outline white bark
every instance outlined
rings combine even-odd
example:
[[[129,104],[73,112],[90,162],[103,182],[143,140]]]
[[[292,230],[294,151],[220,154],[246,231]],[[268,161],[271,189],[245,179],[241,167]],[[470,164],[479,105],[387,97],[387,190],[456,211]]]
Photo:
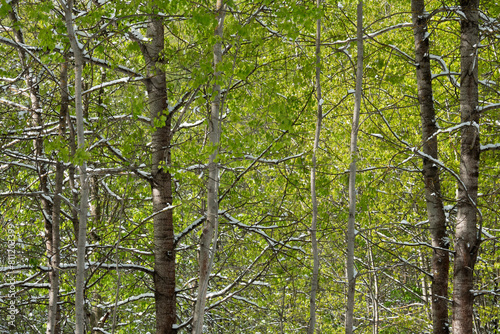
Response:
[[[350,148],[351,160],[349,178],[349,215],[347,237],[347,263],[346,267],[348,287],[347,296],[346,324],[345,331],[346,334],[353,334],[354,306],[355,282],[356,278],[354,260],[355,236],[355,222],[356,200],[356,191],[355,186],[357,159],[357,138],[359,127],[359,119],[362,97],[363,56],[363,2],[360,0],[357,7],[357,69],[356,78],[355,101],[352,126]]]
[[[425,14],[425,0],[412,0],[412,19],[414,23],[415,59],[418,65],[416,68],[419,104],[421,117],[423,150],[424,154],[422,172],[424,177],[425,195],[432,245],[435,249],[432,256],[432,296],[431,300],[432,306],[433,334],[449,334],[448,301],[449,254],[447,250],[449,246],[446,235],[446,219],[443,207],[439,167],[431,159],[438,160],[438,142],[437,134],[440,130],[435,120],[436,116],[434,105],[432,82],[432,76],[429,53],[430,43],[428,33],[428,19]]]
[[[219,171],[216,160],[218,153],[218,148],[220,136],[220,119],[221,97],[221,89],[218,81],[220,80],[220,73],[217,69],[217,65],[222,61],[222,45],[220,41],[223,35],[223,26],[225,15],[223,0],[217,0],[216,8],[218,24],[214,34],[219,38],[215,44],[213,49],[214,59],[214,76],[215,82],[213,88],[214,98],[211,105],[211,113],[209,121],[209,143],[213,151],[209,158],[209,174],[207,188],[207,220],[200,239],[199,272],[199,285],[198,294],[193,317],[193,325],[192,334],[202,334],[208,284],[210,275],[216,250],[218,226],[218,207]]]
[[[316,87],[318,104],[317,105],[317,116],[313,150],[312,158],[311,179],[311,191],[312,211],[311,234],[311,240],[313,256],[313,273],[311,282],[310,305],[310,318],[308,330],[308,334],[314,334],[316,323],[316,296],[318,288],[319,260],[317,237],[317,224],[318,208],[316,192],[316,170],[317,164],[316,162],[321,128],[322,114],[322,99],[320,73],[321,73],[321,45],[321,19],[317,18],[316,45]],[[317,0],[317,7],[319,8],[322,0]]]
[[[77,251],[77,266],[75,294],[75,334],[85,334],[85,329],[84,293],[85,277],[85,256],[86,234],[89,188],[87,173],[87,164],[84,159],[79,165],[80,173],[80,204]],[[78,149],[85,150],[84,124],[83,115],[82,92],[83,51],[83,47],[78,41],[74,29],[72,15],[73,1],[69,0],[65,3],[61,0],[60,5],[64,10],[68,35],[73,51],[75,63],[75,110],[77,125],[77,133]]]
[[[461,121],[469,124],[461,128],[460,181],[458,188],[458,201],[457,218],[455,232],[455,253],[453,287],[453,318],[452,325],[454,334],[464,334],[473,332],[474,304],[474,269],[481,241],[477,225],[479,212],[477,206],[479,180],[480,138],[479,128],[480,120],[480,114],[478,106],[478,51],[480,39],[479,34],[479,0],[460,0],[461,10],[464,14],[461,18],[461,41],[460,45],[461,61],[460,101]]]

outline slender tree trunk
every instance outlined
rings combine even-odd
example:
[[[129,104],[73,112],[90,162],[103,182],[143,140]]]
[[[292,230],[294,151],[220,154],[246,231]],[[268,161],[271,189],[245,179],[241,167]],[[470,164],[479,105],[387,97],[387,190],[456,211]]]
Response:
[[[460,5],[465,17],[461,17],[461,43],[460,47],[461,61],[460,103],[461,121],[468,124],[461,129],[461,138],[460,181],[458,187],[458,206],[455,239],[455,251],[453,305],[453,334],[459,334],[472,333],[473,327],[473,307],[474,297],[472,292],[473,286],[473,273],[480,242],[480,236],[477,227],[477,202],[479,167],[480,149],[479,123],[480,119],[478,107],[478,72],[479,18],[478,8],[480,0],[461,0]]]
[[[147,36],[151,41],[144,45],[140,45],[147,66],[148,76],[146,83],[148,94],[148,102],[153,129],[152,138],[152,177],[151,186],[152,190],[153,212],[159,212],[153,217],[154,233],[154,254],[155,258],[154,271],[155,302],[156,312],[156,334],[167,334],[176,333],[175,325],[176,321],[175,265],[174,231],[173,222],[173,213],[171,208],[173,200],[171,182],[171,174],[168,168],[171,163],[171,122],[173,111],[169,111],[168,106],[166,82],[166,77],[161,64],[161,54],[164,49],[164,30],[162,18],[152,16],[147,27]],[[150,2],[154,5],[154,1]]]
[[[210,147],[214,150],[209,159],[209,174],[207,186],[207,219],[201,235],[200,243],[199,264],[199,288],[193,318],[193,323],[192,334],[200,334],[203,332],[203,327],[206,299],[206,295],[208,288],[209,279],[216,251],[218,227],[218,204],[219,172],[216,160],[218,153],[218,148],[220,137],[220,132],[221,90],[219,82],[221,77],[217,67],[222,60],[222,46],[221,42],[223,35],[223,27],[225,15],[223,0],[217,0],[216,8],[218,24],[214,33],[218,39],[213,48],[214,62],[214,73],[213,100],[211,104],[211,113],[209,121],[209,137]]]
[[[85,159],[79,164],[80,178],[80,186],[81,190],[78,233],[77,254],[77,266],[75,294],[75,334],[85,334],[85,314],[84,301],[85,277],[86,230],[89,192],[89,186],[87,174],[87,164]],[[77,125],[77,138],[79,150],[85,150],[84,123],[83,117],[82,92],[83,52],[83,46],[79,43],[77,39],[72,16],[73,8],[73,1],[69,0],[65,3],[61,0],[60,3],[65,12],[66,25],[75,61],[75,110]]]
[[[47,329],[47,334],[56,333],[60,333],[60,308],[58,307],[59,281],[60,249],[60,223],[61,197],[64,175],[64,167],[63,162],[57,160],[56,165],[55,185],[52,216],[52,253],[50,254],[51,262],[50,260],[51,270],[49,273],[50,281],[48,320]],[[67,61],[61,65],[60,83],[61,87],[61,106],[59,118],[59,129],[58,133],[61,138],[66,134],[66,119],[68,112],[68,108],[69,100],[68,91]]]
[[[50,199],[50,193],[48,185],[48,168],[46,163],[37,160],[37,167],[39,182],[39,187],[43,194],[40,200],[44,219],[45,237],[46,250],[48,259],[48,264],[52,268],[48,275],[50,287],[49,298],[49,308],[46,332],[48,334],[59,333],[60,330],[58,324],[60,317],[57,305],[58,289],[58,273],[59,243],[59,232],[54,230],[54,224],[58,225],[59,220],[60,206],[60,198],[57,196],[51,203]],[[43,127],[42,111],[41,106],[38,87],[33,69],[29,66],[29,58],[24,49],[20,47],[18,50],[20,60],[24,73],[24,79],[27,86],[30,98],[30,110],[32,114],[32,121],[34,126]],[[42,158],[44,154],[43,143],[43,137],[38,137],[33,141],[36,158]],[[12,9],[8,14],[15,26],[19,23],[16,6],[17,2],[12,2]],[[57,194],[59,182],[61,183],[61,187],[60,192],[62,188],[62,165],[58,163],[56,171],[56,187],[55,192]],[[24,35],[19,27],[14,30],[14,37],[17,43],[24,44]]]
[[[355,302],[354,298],[355,292],[356,277],[354,261],[355,235],[356,190],[355,186],[357,162],[357,138],[359,127],[359,118],[362,99],[363,56],[364,51],[363,42],[363,2],[360,0],[357,6],[357,68],[356,79],[355,102],[352,127],[350,147],[351,162],[349,176],[349,215],[347,237],[347,266],[346,266],[348,286],[347,297],[346,322],[345,333],[352,334],[354,325],[354,310]]]
[[[449,334],[448,304],[449,252],[449,242],[446,236],[446,219],[443,206],[438,166],[432,160],[423,157],[423,171],[427,209],[431,235],[431,241],[434,248],[432,259],[432,302],[433,334]],[[427,18],[425,11],[424,0],[412,0],[412,14],[414,29],[415,48],[417,68],[417,80],[422,130],[423,152],[434,159],[438,159],[438,146],[436,133],[438,129],[436,122],[436,118],[433,101],[432,79],[429,54],[429,39],[427,29]]]
[[[310,318],[308,330],[308,334],[312,334],[315,332],[316,320],[316,296],[318,288],[319,262],[318,245],[316,231],[317,233],[317,226],[318,208],[316,192],[316,166],[317,152],[319,145],[320,134],[321,130],[322,112],[322,104],[323,104],[321,88],[321,81],[320,77],[321,71],[321,19],[317,18],[316,43],[316,90],[318,103],[317,106],[317,116],[313,150],[312,158],[311,179],[312,222],[311,223],[311,240],[313,255],[313,273],[311,282],[310,305]],[[317,0],[317,7],[320,8],[321,0]]]
[[[367,242],[369,255],[370,266],[373,271],[372,276],[372,283],[374,290],[371,294],[372,298],[373,325],[372,334],[378,334],[379,330],[379,302],[379,292],[378,277],[374,259],[373,256],[372,246],[371,243]]]

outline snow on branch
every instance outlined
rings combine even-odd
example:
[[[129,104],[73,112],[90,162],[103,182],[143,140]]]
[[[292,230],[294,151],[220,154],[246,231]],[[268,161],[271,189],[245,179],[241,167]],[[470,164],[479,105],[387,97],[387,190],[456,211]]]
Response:
[[[0,161],[0,163],[3,163],[7,165],[2,165],[1,168],[2,170],[13,165],[16,166],[29,169],[36,171],[38,171],[38,169],[34,166],[18,162],[12,161]]]
[[[1,98],[0,99],[0,103],[16,108],[26,111],[30,110],[29,109],[29,108],[25,106],[18,103],[14,102]]]
[[[484,112],[500,108],[500,103],[496,103],[494,104],[489,104],[478,108],[479,112]]]
[[[460,73],[456,72],[450,72],[446,64],[443,59],[439,56],[431,54],[429,54],[429,58],[433,60],[436,60],[440,65],[443,71],[443,72],[438,74],[434,74],[430,77],[433,79],[436,78],[440,76],[447,76],[450,81],[450,83],[454,86],[458,88],[460,87],[460,85],[454,76],[456,75],[460,75]]]
[[[204,123],[206,121],[203,119],[201,120],[196,121],[193,123],[189,123],[185,122],[179,125],[177,129],[178,130],[185,128],[192,128],[200,125]]]
[[[428,138],[427,141],[430,140],[438,135],[438,134],[443,133],[450,133],[460,129],[467,126],[473,126],[477,128],[479,128],[479,126],[476,122],[472,121],[474,122],[464,122],[448,128],[444,129],[439,129]]]
[[[84,55],[84,59],[87,61],[99,66],[110,69],[115,69],[120,72],[128,75],[133,77],[145,79],[141,75],[133,70],[121,65],[113,65],[109,62],[95,57],[89,57],[88,55]]]
[[[29,192],[17,191],[12,191],[10,192],[4,192],[0,193],[0,198],[3,197],[11,197],[30,196],[39,196],[43,194],[46,194],[42,191]]]
[[[167,206],[160,210],[155,212],[141,221],[139,224],[140,225],[148,221],[157,215],[169,210],[171,210],[181,205],[179,204],[174,206],[170,204],[167,205]]]
[[[34,267],[30,265],[17,265],[19,266],[14,266],[0,267],[0,273],[7,273],[25,270],[31,270],[36,269],[44,272],[48,272],[52,270],[51,267],[45,266],[38,266]],[[132,270],[136,270],[141,271],[148,274],[153,275],[154,270],[143,266],[131,264],[119,264],[118,269]],[[116,263],[102,263],[94,261],[90,261],[86,263],[86,268],[92,267],[109,270],[116,270],[117,268]],[[76,269],[76,263],[71,264],[61,264],[60,267],[61,270],[67,270]]]
[[[304,153],[301,153],[299,154],[287,157],[280,159],[271,159],[273,160],[268,159],[264,159],[250,155],[244,155],[244,158],[247,159],[256,161],[262,163],[273,164],[277,164],[293,159],[298,158],[304,155]]]
[[[108,193],[110,195],[115,198],[119,201],[122,202],[123,200],[120,196],[113,192],[108,186],[106,182],[103,181],[105,180],[101,180],[100,182],[104,187]]]
[[[427,159],[450,173],[461,185],[465,191],[469,200],[472,204],[474,206],[477,208],[477,206],[475,202],[470,196],[470,195],[466,186],[460,177],[456,172],[449,168],[445,166],[442,162],[419,150],[415,147],[408,147],[409,150],[421,156],[422,157]],[[470,122],[467,123],[470,124]]]
[[[197,219],[188,226],[182,231],[174,236],[174,248],[180,240],[189,233],[197,227],[201,225],[206,219],[206,218],[207,217],[203,216]]]
[[[0,43],[8,45],[14,47],[18,48],[19,47],[27,51],[29,50],[34,51],[42,51],[42,48],[35,47],[31,46],[21,43],[19,43],[13,40],[0,36]]]
[[[123,251],[135,253],[136,254],[153,256],[154,254],[153,252],[140,250],[139,249],[124,247],[121,246],[117,247],[114,245],[106,245],[94,244],[90,244],[85,247],[89,248],[106,249],[112,248],[113,249],[119,248],[118,249]]]
[[[278,245],[289,249],[301,252],[305,254],[305,252],[299,247],[294,246],[290,246],[267,235],[266,232],[262,231],[261,226],[258,225],[254,226],[250,226],[242,223],[238,220],[230,215],[226,212],[218,212],[221,214],[227,219],[229,223],[239,227],[253,232],[263,237],[269,244],[273,248]],[[273,226],[273,228],[278,228],[278,226]]]
[[[34,157],[22,154],[22,153],[15,151],[5,149],[3,152],[6,155],[13,158],[30,161],[37,162],[39,162],[52,165],[56,164],[56,161],[47,159],[40,156],[36,156]],[[71,165],[68,163],[63,163],[64,167],[68,167]]]
[[[33,280],[39,276],[39,273],[35,273],[37,274],[32,275],[21,281],[18,281],[11,283],[0,284],[0,289],[9,287],[11,285],[20,286],[30,288],[44,288],[42,289],[50,288],[50,285],[47,283],[29,283],[29,281]]]
[[[270,246],[268,244],[260,253],[243,271],[233,282],[221,290],[207,294],[206,299],[210,299],[224,295],[234,288],[233,287],[240,283],[244,277],[250,270],[250,269],[254,267],[262,257],[269,249]],[[236,292],[233,292],[230,296],[234,296]],[[227,297],[223,299],[227,299],[229,297]],[[246,285],[245,287],[246,287],[250,285]]]
[[[130,77],[126,77],[119,79],[107,82],[102,83],[98,85],[92,87],[87,90],[82,92],[82,96],[101,89],[107,87],[113,86],[118,84],[131,82],[143,80],[142,76],[138,77],[134,78]]]
[[[488,295],[499,296],[500,298],[500,290],[470,290],[470,292],[474,294],[475,298],[477,296],[484,295]]]
[[[481,151],[498,150],[500,150],[500,143],[495,143],[497,144],[491,144],[481,145],[480,148]]]
[[[100,308],[106,308],[115,307],[127,304],[131,302],[137,301],[143,299],[154,298],[154,293],[144,293],[142,294],[129,297],[124,300],[118,301],[117,303],[113,302],[102,304],[98,304],[97,307]]]
[[[404,22],[402,23],[401,23],[384,28],[369,34],[365,34],[363,37],[364,41],[366,39],[371,39],[377,36],[390,31],[407,27],[413,27],[413,23],[409,22]],[[344,40],[339,40],[329,43],[324,43],[321,45],[330,45],[347,44],[358,41],[356,37],[351,37],[353,38],[348,38]]]
[[[123,114],[119,115],[111,115],[108,117],[108,121],[115,121],[123,119],[132,119],[136,118],[144,123],[148,124],[149,126],[151,123],[151,119],[145,116],[139,115],[126,114]],[[103,117],[93,117],[89,118],[89,120],[94,122],[101,121]]]
[[[89,62],[102,67],[118,71],[127,75],[137,78],[137,80],[144,79],[142,75],[138,73],[133,70],[121,65],[114,65],[107,61],[95,57],[91,57],[87,54],[84,54],[83,57],[85,61]],[[58,82],[57,76],[40,61],[32,52],[44,52],[44,49],[40,47],[36,47],[21,43],[19,43],[13,40],[0,36],[0,43],[8,45],[16,48],[20,48],[28,53],[41,65],[50,73],[53,78]],[[64,49],[56,47],[52,51],[60,53],[64,53]]]

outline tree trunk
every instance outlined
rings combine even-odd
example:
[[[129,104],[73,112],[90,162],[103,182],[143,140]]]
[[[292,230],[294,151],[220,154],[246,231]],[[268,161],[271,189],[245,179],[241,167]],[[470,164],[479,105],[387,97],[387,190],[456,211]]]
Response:
[[[78,234],[77,253],[77,265],[75,295],[75,334],[85,334],[85,310],[84,305],[85,275],[86,232],[89,191],[89,187],[87,173],[87,164],[84,158],[80,163],[79,167],[80,173],[80,204]],[[78,42],[75,31],[72,17],[73,7],[73,1],[69,0],[65,3],[61,1],[60,3],[65,12],[66,25],[75,61],[75,110],[77,126],[77,132],[78,150],[85,150],[84,123],[83,116],[82,93],[83,51],[83,46]]]
[[[51,271],[49,272],[50,282],[48,319],[47,330],[47,334],[56,333],[60,333],[60,308],[58,307],[59,281],[60,249],[60,228],[61,194],[63,189],[64,169],[63,162],[57,160],[56,165],[55,185],[52,215],[52,252],[50,258]],[[58,133],[61,138],[66,134],[66,118],[68,113],[69,95],[68,97],[67,70],[67,61],[61,65],[60,83],[61,87],[61,106],[59,118],[59,129]]]
[[[442,202],[441,189],[438,166],[431,160],[423,157],[423,171],[427,209],[430,228],[432,246],[434,247],[432,259],[432,302],[433,334],[449,334],[448,304],[449,252],[449,242],[446,236],[446,219]],[[417,80],[422,130],[423,152],[434,159],[438,160],[438,146],[436,133],[438,130],[433,101],[432,79],[429,54],[429,40],[427,30],[427,18],[425,11],[424,0],[412,0],[412,13],[417,69]]]
[[[318,208],[316,192],[316,162],[320,136],[322,116],[322,104],[323,104],[321,88],[321,81],[320,77],[321,71],[321,19],[317,18],[316,43],[316,90],[318,103],[317,106],[317,116],[313,152],[312,157],[311,180],[312,221],[311,224],[311,240],[313,256],[313,273],[311,281],[310,306],[310,318],[308,330],[308,334],[314,334],[316,323],[316,296],[318,288],[319,262],[318,245],[316,231],[317,233],[317,224]],[[317,7],[320,8],[321,0],[317,0]]]
[[[349,177],[349,213],[347,237],[347,267],[346,265],[348,287],[347,296],[346,322],[345,333],[352,334],[354,329],[354,310],[355,302],[354,298],[355,294],[356,275],[354,261],[355,235],[356,190],[355,186],[357,162],[357,139],[359,127],[359,118],[362,99],[363,58],[364,49],[363,42],[363,2],[360,0],[357,6],[357,66],[356,79],[355,102],[351,135],[350,150],[351,159]]]
[[[477,226],[477,202],[479,167],[480,147],[479,127],[480,117],[478,106],[478,74],[479,16],[478,9],[480,0],[460,0],[461,9],[465,16],[461,18],[461,43],[460,47],[461,61],[460,106],[462,123],[468,123],[461,130],[461,144],[460,177],[461,181],[458,186],[458,206],[455,239],[455,252],[453,304],[453,334],[459,334],[472,333],[473,327],[473,307],[474,297],[472,292],[473,286],[473,273],[480,242]]]
[[[164,49],[164,28],[161,18],[153,16],[147,26],[147,36],[151,41],[144,46],[140,46],[147,65],[148,77],[146,84],[148,95],[148,102],[153,129],[152,142],[152,178],[151,183],[153,207],[153,212],[160,212],[153,217],[154,233],[154,254],[155,258],[154,271],[155,302],[156,312],[156,334],[167,334],[176,333],[175,325],[176,321],[175,267],[175,259],[173,213],[171,208],[173,199],[171,184],[171,174],[168,168],[171,163],[171,126],[172,112],[168,108],[166,77],[160,62],[161,54]]]
[[[58,324],[60,317],[57,305],[58,289],[59,243],[59,238],[58,227],[60,208],[60,198],[56,195],[51,203],[50,198],[50,193],[48,185],[48,168],[46,163],[38,161],[36,162],[39,182],[39,187],[43,194],[40,199],[44,223],[45,233],[45,240],[48,264],[52,268],[48,275],[50,287],[49,296],[48,318],[46,332],[48,334],[59,333],[60,330]],[[29,66],[29,58],[23,48],[19,47],[18,52],[20,60],[24,73],[24,79],[29,92],[33,126],[43,128],[42,112],[38,87],[33,69]],[[40,136],[33,141],[36,158],[42,158],[44,154],[43,143],[43,138]],[[58,162],[56,172],[56,185],[55,194],[62,192],[62,165]],[[9,16],[15,27],[19,22],[15,6],[18,2],[13,2]],[[17,43],[24,44],[24,37],[19,25],[14,31],[14,37]],[[55,227],[58,231],[53,231]],[[56,218],[56,222],[52,221]]]
[[[214,96],[211,105],[211,113],[209,121],[209,143],[213,151],[209,158],[209,175],[207,185],[207,219],[203,229],[200,241],[199,264],[199,288],[193,318],[193,323],[192,334],[200,334],[203,332],[203,327],[206,299],[206,295],[208,288],[209,279],[215,255],[217,241],[218,225],[218,207],[219,171],[216,160],[218,153],[218,148],[220,136],[220,130],[221,90],[219,82],[221,75],[217,68],[218,64],[222,61],[222,45],[223,27],[225,15],[223,0],[217,0],[216,7],[218,25],[216,26],[215,34],[218,39],[213,48],[214,62],[214,81],[213,92]]]

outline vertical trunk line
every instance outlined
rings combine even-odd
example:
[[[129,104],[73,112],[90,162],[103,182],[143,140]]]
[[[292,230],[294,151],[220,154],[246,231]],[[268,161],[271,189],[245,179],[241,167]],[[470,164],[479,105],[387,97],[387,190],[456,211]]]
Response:
[[[318,208],[316,192],[316,179],[317,157],[317,152],[319,145],[322,117],[322,104],[323,104],[321,88],[321,18],[318,17],[316,27],[316,48],[315,52],[316,56],[316,79],[317,109],[316,129],[315,132],[312,158],[311,179],[311,193],[312,211],[311,234],[311,240],[313,256],[313,272],[311,281],[310,304],[310,318],[308,330],[308,334],[313,334],[316,326],[316,298],[318,287],[319,263],[319,258],[317,238],[317,226]],[[319,9],[321,5],[321,0],[317,0],[317,8]]]
[[[479,34],[479,0],[461,0],[460,5],[465,17],[461,17],[461,42],[460,46],[461,60],[460,105],[462,123],[466,122],[471,124],[462,128],[461,133],[460,176],[463,183],[458,185],[458,206],[455,239],[455,251],[453,303],[453,334],[459,334],[473,333],[473,311],[474,297],[472,292],[474,281],[474,267],[479,248],[480,240],[477,227],[477,201],[479,168],[480,146],[479,130],[480,116],[478,108],[478,56]]]
[[[446,233],[446,219],[442,201],[440,180],[438,167],[429,159],[423,157],[423,171],[427,212],[430,226],[431,242],[434,248],[432,258],[432,274],[431,297],[433,328],[433,334],[449,334],[448,304],[449,252],[448,253],[449,243]],[[425,154],[437,160],[438,156],[438,145],[437,136],[433,135],[438,131],[433,100],[432,77],[429,54],[429,38],[427,30],[427,17],[425,11],[425,5],[423,0],[412,0],[412,15],[415,45],[415,50],[417,67],[416,71],[421,120],[423,148]]]
[[[355,101],[352,126],[350,148],[351,161],[349,175],[349,213],[347,237],[347,262],[346,266],[348,287],[347,296],[346,322],[345,333],[352,334],[354,329],[354,313],[355,299],[354,301],[355,291],[356,277],[354,260],[355,236],[356,189],[355,186],[357,162],[357,139],[359,127],[359,121],[362,98],[363,62],[364,45],[363,44],[363,2],[360,0],[357,6],[357,65],[356,78]]]
[[[48,177],[48,168],[46,163],[38,161],[36,163],[39,181],[39,187],[43,194],[40,200],[41,202],[45,233],[45,240],[48,264],[51,269],[48,275],[49,283],[50,287],[49,292],[49,302],[46,334],[59,333],[58,323],[60,318],[57,306],[58,289],[59,243],[59,237],[58,228],[60,208],[60,199],[58,195],[62,190],[62,165],[58,162],[56,169],[56,183],[55,196],[52,202],[49,199],[50,195]],[[43,128],[43,122],[41,105],[39,95],[39,90],[35,80],[33,71],[29,64],[29,59],[24,49],[20,47],[17,50],[21,63],[21,65],[25,73],[24,80],[28,88],[30,99],[30,110],[32,114],[32,119],[33,125]],[[43,144],[43,139],[39,137],[33,140],[35,154],[37,159],[43,157],[44,153]],[[12,9],[8,14],[15,26],[19,21],[16,9],[17,1],[12,3]],[[24,44],[24,37],[21,28],[14,28],[14,38],[18,44]],[[59,181],[61,185],[58,189]],[[57,219],[56,223],[53,219]],[[57,227],[57,231],[53,230]]]
[[[84,158],[79,166],[80,174],[80,202],[78,234],[77,251],[77,266],[75,294],[75,334],[85,334],[85,310],[84,306],[85,274],[86,232],[87,226],[87,217],[89,194],[89,187],[87,173],[87,163]],[[78,150],[85,150],[84,122],[83,117],[82,92],[83,52],[83,47],[77,40],[72,14],[73,10],[73,0],[66,1],[60,0],[59,2],[65,13],[66,26],[75,61],[75,110],[77,125],[77,134]]]
[[[209,139],[210,145],[213,151],[209,158],[209,174],[207,188],[207,219],[201,235],[200,244],[199,267],[199,288],[193,316],[193,323],[192,334],[201,334],[203,331],[203,326],[207,292],[209,279],[216,251],[218,234],[218,206],[219,172],[216,160],[217,158],[221,127],[220,121],[221,93],[221,88],[219,83],[220,77],[220,73],[217,68],[218,64],[222,61],[222,47],[223,28],[225,13],[223,0],[217,0],[216,7],[218,24],[215,31],[215,35],[218,39],[213,48],[214,62],[214,83],[213,90],[215,96],[211,104],[211,112],[209,122]]]
[[[153,130],[152,137],[152,162],[151,171],[152,177],[151,184],[153,212],[163,211],[153,217],[154,233],[154,276],[156,323],[156,334],[170,334],[178,332],[175,325],[177,319],[176,312],[175,269],[175,257],[173,215],[172,209],[164,210],[172,205],[173,199],[171,182],[172,177],[169,168],[171,164],[171,130],[172,112],[168,108],[166,77],[162,62],[165,41],[163,21],[161,17],[152,15],[147,27],[147,36],[151,41],[145,44],[139,43],[147,67],[148,79],[146,83],[148,94],[148,103]],[[154,1],[150,2],[155,12],[157,9]]]

